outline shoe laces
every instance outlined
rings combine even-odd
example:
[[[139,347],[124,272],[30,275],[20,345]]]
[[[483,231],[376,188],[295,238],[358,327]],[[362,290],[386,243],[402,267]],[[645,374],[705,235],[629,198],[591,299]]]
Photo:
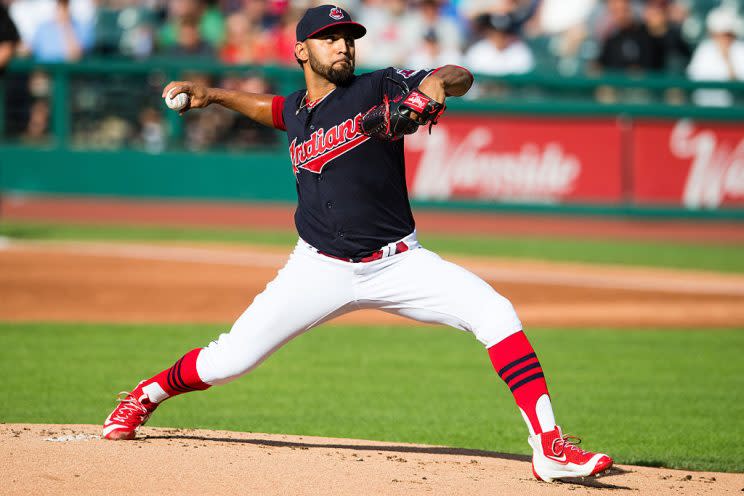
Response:
[[[136,418],[138,423],[143,423],[149,418],[150,412],[138,399],[131,395],[131,393],[125,391],[119,393],[116,400],[120,403],[111,418],[120,422],[131,423],[133,415]]]
[[[563,436],[554,440],[552,448],[554,453],[559,456],[567,449],[576,452],[580,455],[588,454],[588,452],[578,447],[582,440],[579,437],[571,435],[563,435]]]

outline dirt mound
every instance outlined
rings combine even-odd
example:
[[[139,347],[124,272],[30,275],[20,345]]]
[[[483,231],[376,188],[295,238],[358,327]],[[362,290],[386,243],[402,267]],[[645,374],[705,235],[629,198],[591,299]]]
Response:
[[[142,439],[126,442],[99,440],[100,427],[88,425],[50,425],[2,424],[0,428],[0,477],[5,495],[83,494],[121,495],[142,494],[228,494],[295,495],[418,495],[422,494],[503,495],[552,495],[601,493],[611,489],[633,491],[657,496],[670,495],[741,494],[744,478],[741,474],[708,473],[628,466],[616,467],[600,478],[588,478],[569,483],[548,484],[533,480],[527,457],[475,450],[358,440],[218,431],[142,428]]]

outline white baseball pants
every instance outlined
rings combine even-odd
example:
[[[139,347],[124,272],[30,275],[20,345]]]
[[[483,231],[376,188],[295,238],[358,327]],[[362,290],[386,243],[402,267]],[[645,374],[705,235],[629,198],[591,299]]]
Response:
[[[325,256],[300,239],[286,264],[233,325],[229,333],[222,334],[199,354],[196,365],[199,376],[205,383],[212,385],[228,382],[252,370],[272,353],[294,337],[324,322],[358,309],[373,308],[400,315],[422,322],[445,324],[471,333],[488,348],[523,328],[510,302],[477,276],[461,267],[444,260],[418,243],[415,232],[401,240],[409,246],[409,251],[365,263],[352,263]]]

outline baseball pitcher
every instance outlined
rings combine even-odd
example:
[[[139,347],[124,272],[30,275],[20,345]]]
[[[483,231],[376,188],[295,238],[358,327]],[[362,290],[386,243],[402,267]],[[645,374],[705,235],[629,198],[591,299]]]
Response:
[[[496,371],[509,387],[529,430],[528,441],[533,450],[533,474],[542,480],[593,475],[608,469],[613,463],[608,455],[584,451],[556,425],[543,370],[511,303],[480,278],[419,245],[406,187],[403,138],[423,126],[434,126],[444,113],[446,98],[466,94],[474,78],[465,68],[449,65],[430,70],[384,69],[355,76],[355,41],[367,31],[339,7],[324,5],[308,9],[296,27],[295,56],[305,76],[306,87],[285,97],[208,88],[191,82],[171,82],[163,91],[164,99],[186,94],[181,112],[218,104],[238,112],[258,122],[286,132],[298,199],[295,221],[299,239],[286,264],[226,333],[205,347],[189,351],[171,367],[137,385],[131,392],[120,395],[119,403],[103,424],[104,439],[131,439],[161,403],[174,396],[229,382],[247,373],[292,338],[338,316],[363,308],[374,308],[423,322],[444,324],[472,333],[486,348]]]

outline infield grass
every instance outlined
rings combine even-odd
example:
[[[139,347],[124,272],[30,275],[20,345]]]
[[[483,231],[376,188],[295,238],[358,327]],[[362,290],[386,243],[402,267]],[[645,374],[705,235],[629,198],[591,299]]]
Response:
[[[724,272],[744,272],[744,257],[741,246],[671,242],[653,242],[647,241],[517,237],[447,235],[420,233],[420,241],[432,251],[450,254],[510,257],[557,261],[646,266],[709,270]],[[290,247],[297,241],[297,234],[291,230],[208,229],[163,227],[102,226],[16,222],[0,222],[0,235],[17,239],[46,240],[100,240],[133,242],[140,241],[171,241],[225,243],[246,243]]]
[[[249,375],[227,385],[169,400],[153,417],[150,425],[325,436],[434,444],[513,453],[529,453],[525,428],[507,389],[493,371],[483,348],[468,334],[446,328],[414,326],[364,327],[326,325],[290,342]],[[744,331],[700,331],[554,330],[529,331],[547,375],[557,417],[567,431],[584,437],[586,448],[607,451],[622,463],[704,470],[744,472],[744,366],[740,356],[744,350]],[[0,332],[0,421],[5,422],[100,424],[114,406],[114,394],[172,364],[185,351],[212,341],[225,326],[24,324],[1,323]]]

